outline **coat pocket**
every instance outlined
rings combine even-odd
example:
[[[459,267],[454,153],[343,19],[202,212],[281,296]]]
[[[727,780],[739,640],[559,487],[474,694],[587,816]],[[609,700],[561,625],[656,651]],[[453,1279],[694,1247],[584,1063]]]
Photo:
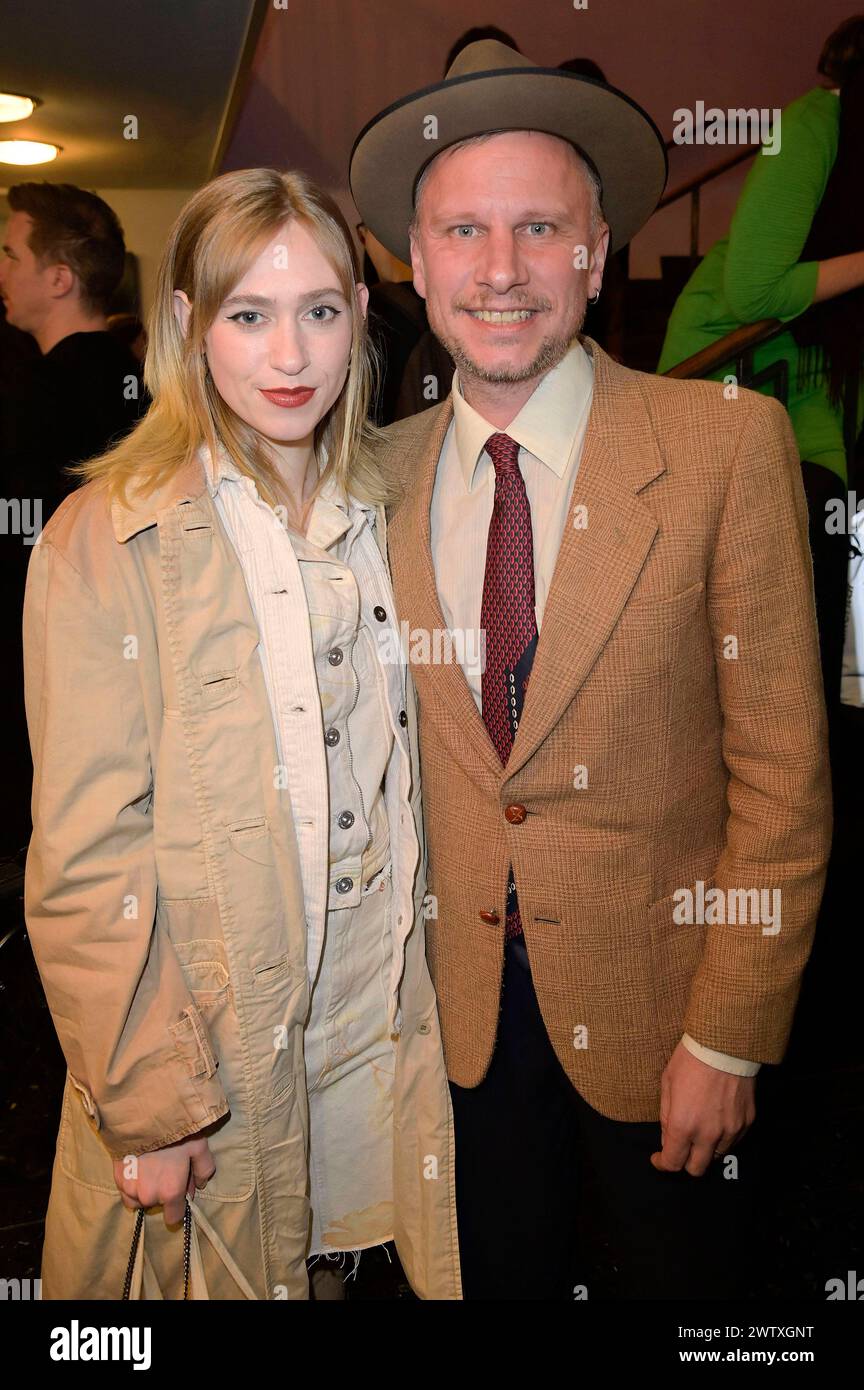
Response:
[[[88,1117],[71,1077],[67,1074],[63,1095],[61,1117],[57,1141],[57,1158],[61,1169],[65,1176],[87,1188],[120,1198],[113,1175],[113,1160],[98,1135],[92,1121]]]
[[[303,1056],[303,1030],[308,1011],[309,993],[305,969],[294,968],[287,954],[253,967],[253,1004],[256,1015],[256,1033],[253,1045],[256,1058],[256,1073],[263,1109],[268,1112],[279,1108],[295,1094],[298,1076],[305,1076]]]
[[[209,934],[218,924],[218,907],[215,900],[179,901],[160,899],[160,914],[194,1005],[194,1013],[187,1014],[175,1027],[175,1047],[189,1047],[193,1065],[200,1065],[209,1048],[231,1109],[228,1115],[215,1122],[206,1135],[217,1168],[213,1177],[199,1194],[202,1199],[231,1201],[248,1199],[254,1188],[250,1122],[250,1113],[254,1099],[249,1094],[243,1056],[242,1029],[235,1004],[234,989],[225,943],[219,936]]]
[[[230,846],[241,856],[257,864],[273,866],[277,864],[270,826],[266,816],[255,816],[235,822],[227,826]]]

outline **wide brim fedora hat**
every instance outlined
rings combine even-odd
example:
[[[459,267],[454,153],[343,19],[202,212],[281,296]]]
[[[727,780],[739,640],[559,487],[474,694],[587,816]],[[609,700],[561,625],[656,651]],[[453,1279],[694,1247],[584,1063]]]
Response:
[[[603,215],[610,228],[610,254],[628,243],[655,210],[667,179],[668,163],[663,138],[649,115],[630,97],[610,85],[568,70],[538,66],[510,47],[491,39],[469,44],[454,61],[442,82],[420,89],[384,109],[368,122],[355,141],[349,164],[349,184],[361,218],[384,246],[404,262],[410,262],[409,224],[413,216],[415,187],[426,166],[443,150],[466,138],[496,130],[537,130],[561,137],[575,146],[593,165],[601,181]]]

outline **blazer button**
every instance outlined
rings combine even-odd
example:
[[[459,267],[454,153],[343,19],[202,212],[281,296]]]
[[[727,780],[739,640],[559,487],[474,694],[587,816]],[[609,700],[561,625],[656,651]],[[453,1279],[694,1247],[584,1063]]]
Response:
[[[491,910],[480,910],[479,915],[481,920],[488,925],[496,925],[500,924],[500,915],[497,911]]]
[[[505,808],[504,814],[507,821],[511,824],[521,824],[526,819],[527,813],[526,808],[520,804],[511,804]]]
[[[373,613],[376,619],[380,622],[384,622],[387,616],[386,611],[382,606],[378,605],[373,608]]]
[[[402,727],[407,726],[407,714],[405,710],[400,710],[399,715],[399,722]]]
[[[341,664],[343,657],[343,651],[338,647],[331,650],[328,654],[328,663],[334,666]]]

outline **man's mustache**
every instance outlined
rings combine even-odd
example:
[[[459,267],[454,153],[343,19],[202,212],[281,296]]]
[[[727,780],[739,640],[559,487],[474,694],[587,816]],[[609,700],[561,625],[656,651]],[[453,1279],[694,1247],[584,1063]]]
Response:
[[[470,302],[458,300],[453,302],[454,309],[472,311],[508,312],[519,310],[549,311],[552,307],[551,303],[545,300],[535,301],[525,301],[511,302],[506,304]]]

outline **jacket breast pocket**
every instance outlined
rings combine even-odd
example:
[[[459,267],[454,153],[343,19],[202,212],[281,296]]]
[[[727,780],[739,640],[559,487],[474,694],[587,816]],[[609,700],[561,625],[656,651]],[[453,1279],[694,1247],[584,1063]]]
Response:
[[[687,641],[704,608],[706,586],[700,581],[674,595],[629,600],[624,608],[615,629],[609,651],[624,682],[644,680],[645,674],[650,673],[654,676],[671,678],[683,642]]]
[[[671,596],[636,598],[626,604],[623,615],[638,622],[642,628],[659,631],[673,630],[687,621],[705,605],[705,583],[701,580]]]

